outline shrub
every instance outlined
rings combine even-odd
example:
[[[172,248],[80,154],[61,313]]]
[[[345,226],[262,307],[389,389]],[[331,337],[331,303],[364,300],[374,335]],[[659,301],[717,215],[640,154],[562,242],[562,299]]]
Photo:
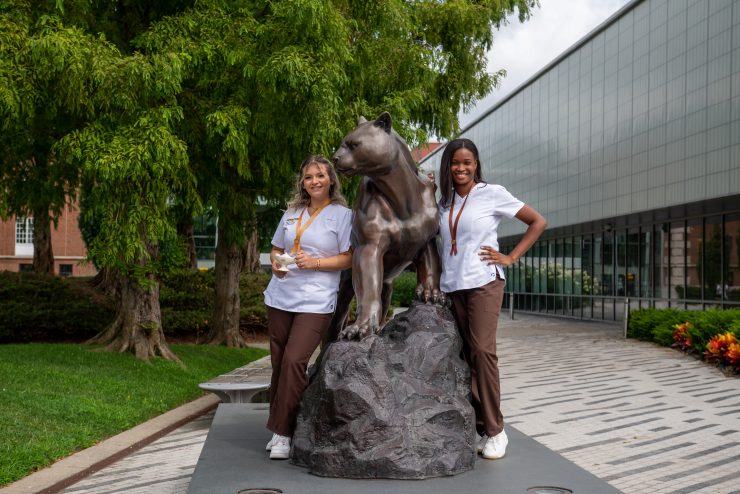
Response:
[[[184,270],[173,273],[162,280],[160,291],[160,305],[163,307],[170,307],[174,309],[184,309],[188,310],[209,308],[212,304],[215,291],[214,286],[215,277],[212,270],[203,271]]]
[[[739,318],[735,320],[728,326],[728,331],[732,332],[735,337],[739,340],[740,340],[740,318]]]
[[[393,292],[391,301],[391,305],[399,307],[409,307],[414,299],[417,282],[417,276],[415,272],[405,271],[393,280]]]
[[[163,281],[160,295],[163,329],[167,335],[192,335],[197,337],[209,332],[215,294],[215,276],[213,270],[203,271],[184,270],[168,277]],[[242,273],[240,280],[240,327],[252,329],[266,327],[266,311],[263,300],[263,292],[269,282],[271,275],[259,271],[259,273]]]
[[[112,307],[89,286],[86,278],[62,278],[31,273],[20,273],[0,272],[0,343],[37,341],[41,340],[50,341],[83,340],[92,337],[105,327],[113,319],[114,313]]]
[[[731,309],[727,310],[711,309],[700,311],[679,311],[671,309],[641,309],[631,313],[627,336],[652,341],[665,346],[671,346],[705,358],[709,361],[733,367],[736,372],[740,372],[740,313],[740,309]]]
[[[114,302],[102,295],[87,283],[87,278],[63,278],[25,273],[0,272],[0,343],[36,341],[80,341],[93,337],[114,319],[115,312]],[[170,275],[161,281],[160,292],[160,303],[163,329],[166,335],[191,335],[197,337],[207,334],[212,316],[215,291],[215,277],[213,271],[196,271],[184,270]],[[240,279],[241,327],[254,331],[261,330],[266,326],[266,311],[262,294],[271,276],[264,273],[244,273]]]
[[[628,337],[643,340],[654,341],[654,330],[658,327],[667,324],[671,329],[672,336],[672,326],[680,321],[680,314],[676,311],[672,309],[661,309],[647,308],[634,311],[629,315]]]
[[[210,329],[210,325],[209,320],[212,316],[211,311],[204,309],[195,309],[191,310],[185,309],[175,309],[171,307],[162,307],[161,311],[163,332],[169,336],[176,335],[180,336],[187,335],[192,335],[199,341],[201,337],[207,334]]]
[[[688,321],[692,321],[690,312],[697,312],[695,311],[682,311],[671,309],[663,309],[662,312],[665,312],[662,319],[656,321],[656,324],[652,332],[654,341],[659,344],[665,346],[670,346],[674,342],[673,335],[673,331],[676,325]]]
[[[694,327],[690,331],[694,344],[694,349],[698,354],[703,354],[709,341],[716,335],[727,332],[732,324],[736,321],[740,320],[740,309],[727,310],[713,309],[702,311],[687,311],[687,320],[691,321]]]

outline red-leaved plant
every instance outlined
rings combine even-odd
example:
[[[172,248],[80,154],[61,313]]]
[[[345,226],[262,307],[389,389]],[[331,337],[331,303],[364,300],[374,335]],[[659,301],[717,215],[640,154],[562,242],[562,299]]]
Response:
[[[707,343],[707,348],[704,353],[705,359],[709,362],[715,362],[732,366],[737,370],[740,366],[740,345],[734,335],[730,332],[716,335]]]
[[[736,342],[729,345],[727,350],[725,354],[725,357],[728,363],[733,366],[735,372],[740,372],[740,343]]]
[[[690,322],[685,322],[683,323],[674,325],[673,337],[674,341],[672,347],[677,348],[683,351],[690,351],[693,345],[691,337],[689,330],[692,326]]]

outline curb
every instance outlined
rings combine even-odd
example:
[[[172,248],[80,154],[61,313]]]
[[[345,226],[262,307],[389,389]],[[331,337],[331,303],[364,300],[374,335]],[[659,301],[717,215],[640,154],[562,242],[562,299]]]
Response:
[[[0,489],[0,494],[54,494],[73,484],[106,466],[126,456],[200,416],[216,408],[221,399],[211,393],[158,416],[97,444],[58,461],[48,467],[33,473],[7,486]]]

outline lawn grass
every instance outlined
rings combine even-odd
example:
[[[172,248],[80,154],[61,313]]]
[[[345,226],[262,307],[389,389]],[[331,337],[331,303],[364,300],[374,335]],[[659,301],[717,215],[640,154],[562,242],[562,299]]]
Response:
[[[203,395],[197,385],[216,376],[246,364],[267,354],[265,350],[251,348],[241,349],[211,346],[171,345],[172,350],[182,359],[184,366],[157,358],[148,363],[137,360],[131,355],[99,351],[87,345],[69,344],[0,344],[0,486],[13,482],[74,452],[80,450]]]

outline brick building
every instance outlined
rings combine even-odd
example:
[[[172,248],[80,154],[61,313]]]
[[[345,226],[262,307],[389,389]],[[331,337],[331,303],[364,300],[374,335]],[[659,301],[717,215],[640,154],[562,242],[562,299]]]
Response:
[[[54,273],[65,276],[90,276],[96,273],[95,267],[90,263],[83,262],[86,258],[86,249],[78,225],[78,219],[79,211],[75,204],[67,204],[55,229],[53,223],[51,235],[54,258]],[[33,259],[33,218],[14,217],[7,221],[0,220],[0,270],[16,272],[20,271],[31,270]]]

